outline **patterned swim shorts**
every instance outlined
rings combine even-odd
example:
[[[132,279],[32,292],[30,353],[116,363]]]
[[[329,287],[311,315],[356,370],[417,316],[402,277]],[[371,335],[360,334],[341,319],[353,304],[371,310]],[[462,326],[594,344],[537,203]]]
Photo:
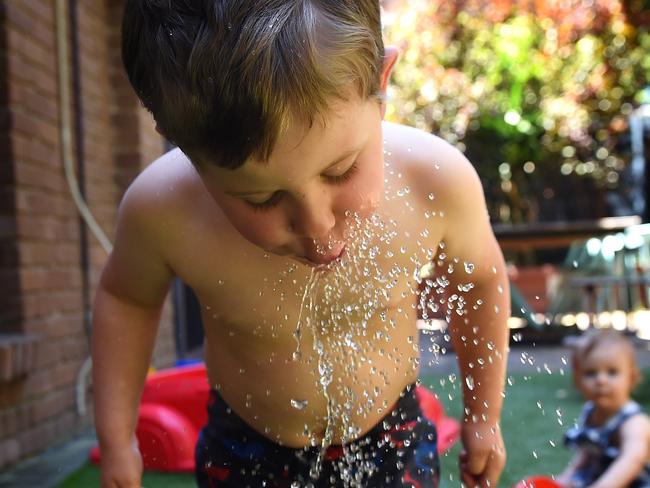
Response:
[[[253,429],[230,408],[216,390],[211,391],[208,406],[208,423],[201,431],[196,448],[196,479],[200,488],[357,488],[437,488],[439,484],[439,460],[437,452],[437,435],[435,426],[423,416],[415,392],[415,385],[409,385],[401,394],[393,409],[367,434],[344,446],[332,445],[327,449],[314,477],[314,470],[320,447],[291,448],[279,445]]]

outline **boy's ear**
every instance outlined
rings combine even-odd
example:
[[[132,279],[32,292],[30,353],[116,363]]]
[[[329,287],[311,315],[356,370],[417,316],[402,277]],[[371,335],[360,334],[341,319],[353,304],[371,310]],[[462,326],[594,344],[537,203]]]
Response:
[[[386,110],[386,105],[385,94],[386,94],[389,81],[393,68],[398,58],[399,54],[397,47],[393,46],[386,46],[385,51],[382,70],[380,77],[380,89],[381,93],[384,98],[381,104],[381,117],[384,118]]]
[[[385,46],[384,58],[382,70],[380,78],[380,88],[382,92],[386,92],[388,85],[389,80],[394,66],[399,56],[399,52],[396,46]]]

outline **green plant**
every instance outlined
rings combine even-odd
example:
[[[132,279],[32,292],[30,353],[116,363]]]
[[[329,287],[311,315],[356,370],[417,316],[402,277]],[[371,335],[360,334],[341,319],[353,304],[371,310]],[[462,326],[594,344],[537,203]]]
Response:
[[[650,33],[633,23],[641,18],[642,3],[604,0],[564,2],[565,8],[558,2],[520,2],[503,0],[492,2],[488,10],[482,2],[467,0],[412,0],[387,18],[386,40],[400,45],[403,55],[395,71],[387,117],[395,121],[403,122],[440,135],[461,149],[476,166],[485,186],[492,215],[496,220],[512,222],[600,217],[608,213],[606,192],[620,190],[620,177],[628,162],[625,145],[620,142],[627,130],[627,118],[636,104],[635,98],[650,78]],[[565,194],[571,194],[571,200],[561,204]]]

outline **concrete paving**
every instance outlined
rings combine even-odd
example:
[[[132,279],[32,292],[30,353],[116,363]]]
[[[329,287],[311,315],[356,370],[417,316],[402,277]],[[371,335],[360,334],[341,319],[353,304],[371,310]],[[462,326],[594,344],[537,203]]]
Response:
[[[53,447],[20,463],[11,469],[0,474],[0,488],[53,488],[58,485],[72,473],[81,467],[88,459],[89,450],[96,442],[93,429],[89,429],[80,435],[59,445]]]

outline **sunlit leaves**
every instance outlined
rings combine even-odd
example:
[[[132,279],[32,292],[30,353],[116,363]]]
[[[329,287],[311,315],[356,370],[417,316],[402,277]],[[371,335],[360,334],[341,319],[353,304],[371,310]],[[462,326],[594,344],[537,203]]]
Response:
[[[416,0],[407,2],[391,16],[386,33],[387,40],[400,46],[403,54],[395,72],[388,117],[439,134],[463,150],[476,165],[486,185],[494,216],[504,220],[524,220],[596,217],[580,214],[580,205],[567,204],[566,215],[558,215],[556,204],[551,212],[544,199],[558,193],[546,190],[570,184],[578,198],[581,186],[592,202],[620,184],[619,175],[627,164],[625,148],[619,139],[627,130],[627,117],[635,105],[637,94],[650,79],[650,35],[640,23],[639,5],[633,1],[624,4],[619,0],[526,1],[502,0],[487,3],[476,0]],[[505,162],[512,168],[506,179],[499,173],[498,166]],[[524,165],[533,162],[534,171],[524,171]]]

